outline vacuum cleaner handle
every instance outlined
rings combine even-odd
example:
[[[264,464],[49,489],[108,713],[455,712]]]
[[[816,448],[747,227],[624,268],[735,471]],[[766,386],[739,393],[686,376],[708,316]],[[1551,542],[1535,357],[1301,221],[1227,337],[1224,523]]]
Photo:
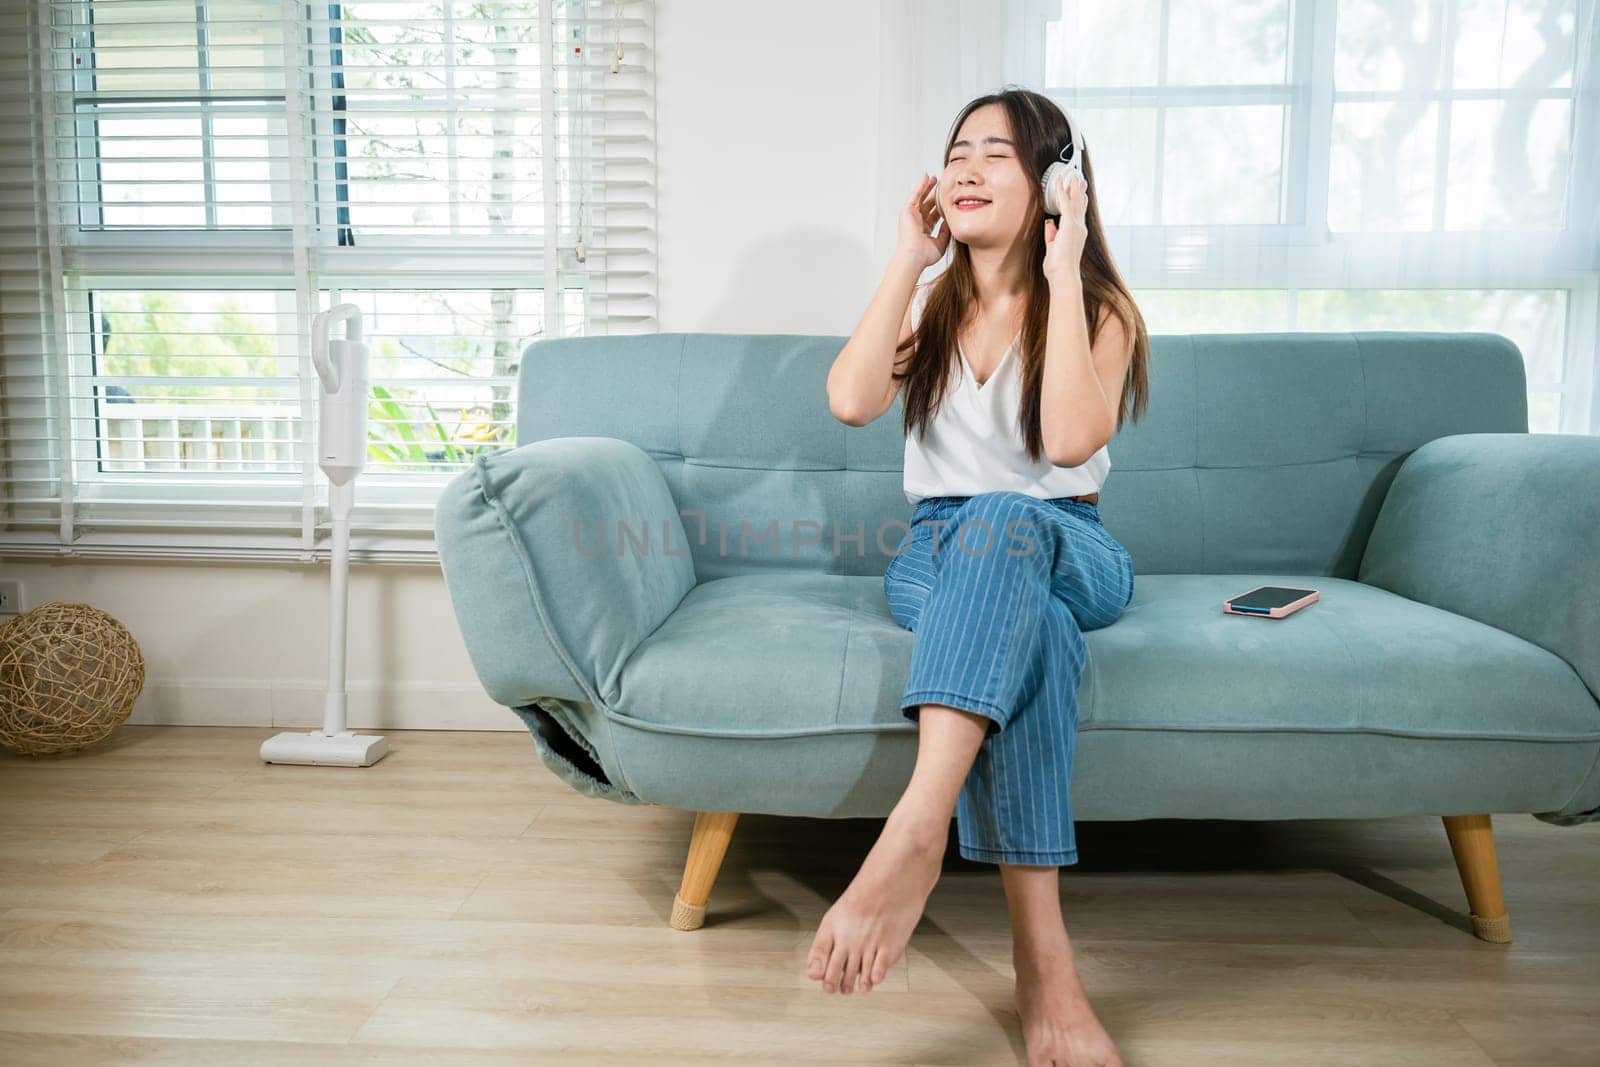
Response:
[[[335,365],[330,358],[329,336],[332,325],[341,321],[345,323],[347,341],[357,343],[361,342],[360,309],[354,303],[343,303],[314,316],[312,326],[312,352],[314,364],[327,392],[336,393],[339,389],[341,367]]]

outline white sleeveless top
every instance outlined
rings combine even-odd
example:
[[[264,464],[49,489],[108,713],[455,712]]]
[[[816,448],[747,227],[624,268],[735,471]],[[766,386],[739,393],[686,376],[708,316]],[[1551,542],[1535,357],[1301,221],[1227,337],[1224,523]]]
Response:
[[[1042,498],[1068,497],[1099,492],[1112,463],[1105,445],[1080,466],[1058,467],[1043,457],[1037,464],[1028,457],[1018,425],[1021,385],[1021,337],[1019,333],[983,386],[977,386],[963,352],[957,350],[955,374],[939,410],[930,418],[923,435],[907,435],[904,456],[904,492],[912,505],[926,496],[969,496],[992,491],[1017,491]],[[932,283],[920,287],[913,299],[911,322],[915,329]]]

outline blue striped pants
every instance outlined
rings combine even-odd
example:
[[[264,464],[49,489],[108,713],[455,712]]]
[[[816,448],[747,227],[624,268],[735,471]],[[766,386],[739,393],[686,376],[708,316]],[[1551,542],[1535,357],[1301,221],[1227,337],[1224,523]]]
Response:
[[[915,635],[909,673],[901,701],[903,714],[916,723],[922,703],[945,705],[984,716],[992,721],[957,801],[959,853],[965,859],[998,863],[1050,866],[1074,865],[1078,859],[1069,795],[1078,717],[1077,693],[1087,654],[1082,632],[1113,624],[1132,599],[1134,578],[1131,556],[1106,530],[1094,503],[1008,492],[921,498],[914,508],[909,529],[884,574],[884,590],[894,619]]]

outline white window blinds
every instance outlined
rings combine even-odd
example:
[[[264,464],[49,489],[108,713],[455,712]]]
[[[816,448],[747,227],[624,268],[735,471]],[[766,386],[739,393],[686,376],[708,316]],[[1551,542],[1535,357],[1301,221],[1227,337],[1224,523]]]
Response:
[[[307,4],[278,0],[61,0],[32,6],[27,36],[6,39],[3,187],[0,400],[6,443],[0,454],[0,553],[307,559],[327,546],[326,482],[315,464],[316,377],[306,348],[312,314],[341,301],[360,305],[371,352],[368,466],[358,485],[351,554],[369,560],[430,559],[432,506],[440,487],[482,450],[514,447],[516,380],[521,349],[536,338],[655,329],[653,9],[646,0],[376,0]]]

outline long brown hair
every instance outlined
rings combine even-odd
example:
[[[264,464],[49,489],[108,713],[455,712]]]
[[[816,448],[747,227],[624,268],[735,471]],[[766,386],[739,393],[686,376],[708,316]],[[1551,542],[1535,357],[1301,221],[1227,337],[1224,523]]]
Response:
[[[943,157],[947,160],[964,121],[976,108],[999,103],[1007,112],[1020,161],[1034,179],[1028,225],[1030,286],[1022,335],[1023,378],[1019,415],[1021,434],[1030,458],[1038,463],[1044,454],[1041,420],[1041,398],[1049,304],[1049,284],[1043,273],[1045,209],[1039,179],[1070,138],[1068,120],[1059,106],[1047,96],[1025,89],[1008,87],[997,93],[981,96],[967,103],[951,125]],[[944,395],[952,369],[958,334],[968,308],[975,306],[977,291],[970,253],[964,242],[950,242],[950,265],[933,282],[914,334],[897,352],[913,350],[904,373],[895,375],[902,381],[904,433],[922,433]],[[1148,405],[1149,340],[1144,320],[1110,256],[1097,208],[1092,149],[1086,146],[1080,163],[1089,195],[1086,218],[1087,239],[1079,267],[1090,343],[1098,336],[1102,309],[1109,308],[1134,340],[1132,361],[1119,398],[1116,427],[1120,431],[1126,417],[1138,421]]]

